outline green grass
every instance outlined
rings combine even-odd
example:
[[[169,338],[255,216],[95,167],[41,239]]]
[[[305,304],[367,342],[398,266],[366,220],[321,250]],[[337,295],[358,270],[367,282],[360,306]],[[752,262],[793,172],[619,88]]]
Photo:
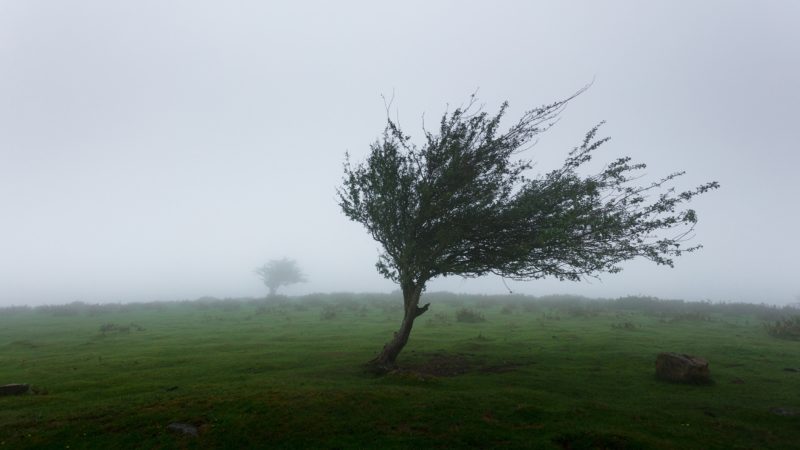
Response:
[[[800,367],[800,341],[771,337],[761,322],[786,313],[765,307],[717,308],[713,305],[621,300],[615,303],[553,299],[536,301],[519,298],[460,297],[434,294],[430,312],[420,317],[399,363],[408,368],[426,367],[433,354],[459,362],[465,372],[456,376],[434,376],[408,371],[377,377],[362,371],[362,364],[373,356],[400,323],[399,299],[388,296],[318,296],[273,302],[234,300],[111,306],[73,305],[61,308],[0,310],[0,383],[31,383],[35,394],[0,398],[0,449],[37,448],[462,448],[776,448],[796,448],[800,439],[800,415],[777,415],[774,408],[800,412],[800,373],[783,369]],[[685,352],[709,359],[714,385],[700,386],[663,383],[654,378],[655,357],[661,351]],[[200,437],[180,436],[165,430],[170,422],[191,423],[200,427]],[[485,316],[486,322],[461,323],[455,314],[466,306]]]

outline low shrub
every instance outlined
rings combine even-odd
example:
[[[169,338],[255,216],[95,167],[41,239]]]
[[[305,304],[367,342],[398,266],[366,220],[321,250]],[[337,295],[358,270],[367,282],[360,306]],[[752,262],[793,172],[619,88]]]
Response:
[[[560,321],[561,319],[560,315],[556,313],[548,312],[546,312],[541,314],[540,318],[543,320],[547,320]]]
[[[325,305],[322,310],[320,317],[321,320],[332,320],[337,318],[338,314],[337,308],[331,305]]]
[[[707,314],[699,312],[687,312],[685,313],[677,314],[666,320],[662,320],[662,322],[710,322],[713,320],[711,316]]]
[[[515,314],[517,311],[517,305],[513,304],[504,304],[500,311],[503,314]]]
[[[456,314],[456,318],[457,322],[466,323],[475,323],[482,322],[486,321],[485,317],[480,313],[466,308],[461,308]]]
[[[637,325],[631,322],[627,321],[623,322],[622,322],[611,324],[612,328],[616,329],[627,330],[632,331],[638,329]]]
[[[766,331],[772,336],[787,339],[800,340],[800,315],[795,315],[795,316],[784,318],[773,322],[769,322],[764,324]]]

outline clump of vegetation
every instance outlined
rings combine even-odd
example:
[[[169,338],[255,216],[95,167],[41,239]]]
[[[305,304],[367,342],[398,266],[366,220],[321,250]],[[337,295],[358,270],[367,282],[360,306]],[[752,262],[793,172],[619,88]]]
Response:
[[[256,315],[279,314],[284,314],[284,315],[288,313],[286,306],[279,304],[262,304],[257,306],[254,313]]]
[[[42,313],[51,314],[54,316],[75,316],[79,315],[81,311],[86,305],[81,302],[74,302],[69,304],[63,305],[44,305],[36,308],[36,311]]]
[[[21,305],[23,306],[12,306],[4,307],[0,308],[0,314],[9,315],[7,316],[18,314],[27,313],[31,311],[31,306]]]
[[[800,340],[800,315],[797,315],[788,317],[772,322],[764,323],[765,328],[770,335],[776,337],[786,339]]]
[[[557,321],[561,320],[561,316],[556,313],[548,312],[546,312],[541,315],[541,319],[544,320],[552,320]]]
[[[295,311],[299,312],[303,312],[308,310],[309,306],[307,304],[303,303],[296,303],[291,306],[293,307]]]
[[[488,297],[483,297],[485,298],[481,298],[475,302],[475,307],[481,309],[485,309],[493,307],[499,303],[496,298]]]
[[[501,308],[500,312],[503,314],[513,314],[517,312],[517,305],[513,304],[506,304]]]
[[[540,308],[541,306],[537,303],[532,302],[528,302],[522,303],[522,307],[524,311],[524,312],[528,313],[537,312]]]
[[[598,309],[587,306],[581,305],[570,305],[566,307],[566,313],[573,317],[594,317],[600,314]]]
[[[320,317],[321,320],[332,320],[337,318],[338,314],[337,308],[332,305],[325,305],[322,310]]]
[[[699,312],[687,312],[685,313],[678,314],[672,317],[667,320],[662,320],[662,322],[711,322],[712,320],[711,316],[707,314]]]
[[[626,322],[622,322],[611,324],[612,328],[617,329],[632,331],[637,330],[639,327],[635,324],[633,322],[625,321]]]
[[[128,333],[133,330],[134,331],[142,331],[145,329],[138,324],[132,323],[128,325],[121,325],[113,323],[107,323],[100,326],[100,330],[101,334],[105,335],[113,333]]]
[[[483,314],[470,309],[465,308],[461,308],[456,314],[456,318],[457,322],[466,323],[474,323],[485,322],[486,320]]]

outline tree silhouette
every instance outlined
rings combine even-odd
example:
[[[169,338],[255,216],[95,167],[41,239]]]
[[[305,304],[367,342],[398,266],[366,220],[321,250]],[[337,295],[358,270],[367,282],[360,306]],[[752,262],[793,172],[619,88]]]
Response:
[[[269,297],[275,296],[279,287],[307,281],[294,260],[286,258],[276,260],[271,260],[254,271],[263,281],[265,285],[269,288]]]

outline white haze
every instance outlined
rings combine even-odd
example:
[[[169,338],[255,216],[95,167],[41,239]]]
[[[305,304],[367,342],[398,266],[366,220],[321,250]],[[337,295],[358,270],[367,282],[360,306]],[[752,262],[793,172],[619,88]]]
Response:
[[[601,298],[635,294],[699,300],[788,303],[800,294],[796,258],[800,245],[797,230],[800,158],[795,138],[800,107],[800,3],[787,1],[549,2],[405,1],[389,2],[33,1],[0,1],[0,305],[23,304],[168,300],[203,296],[263,296],[267,291],[251,271],[268,260],[285,256],[297,259],[310,281],[283,289],[287,294],[334,291],[390,291],[396,287],[378,275],[373,267],[379,249],[363,229],[340,214],[335,195],[346,150],[360,161],[386,124],[382,95],[395,95],[392,112],[406,129],[418,135],[423,115],[433,124],[448,105],[461,104],[476,88],[488,111],[510,100],[509,120],[532,107],[566,97],[594,79],[594,85],[568,107],[559,123],[526,156],[537,161],[536,172],[554,169],[591,126],[606,119],[602,133],[613,138],[595,157],[601,162],[625,155],[648,164],[647,179],[686,169],[679,189],[717,179],[723,187],[692,203],[699,216],[695,241],[706,248],[680,259],[673,270],[642,261],[629,262],[622,273],[578,284],[551,280],[507,283],[516,292],[532,294],[569,293]],[[465,280],[458,277],[433,281],[428,289],[483,293],[507,292],[498,277]]]

